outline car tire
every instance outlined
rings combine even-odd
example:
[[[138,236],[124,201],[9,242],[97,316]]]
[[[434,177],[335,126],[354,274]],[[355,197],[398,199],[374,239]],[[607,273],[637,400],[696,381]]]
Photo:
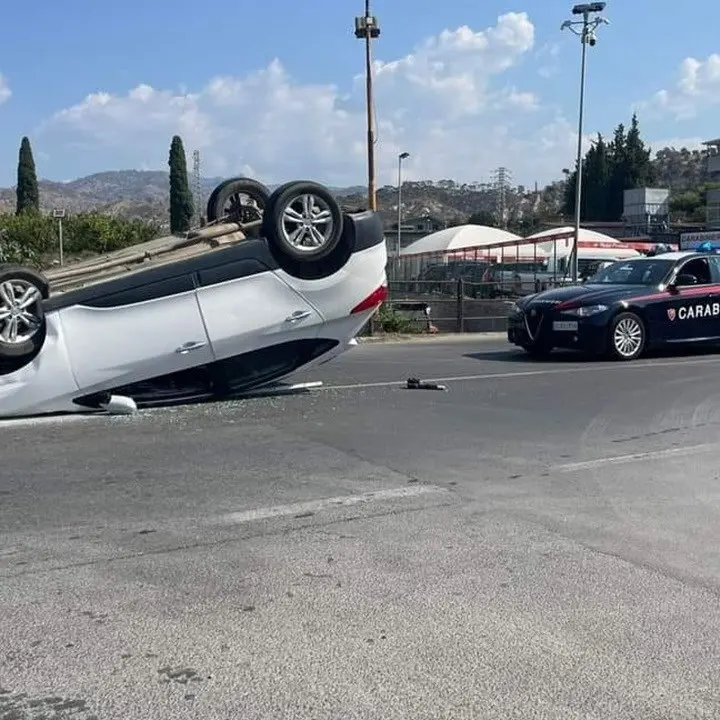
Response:
[[[610,324],[608,336],[608,353],[611,359],[623,361],[631,361],[640,357],[645,349],[647,338],[647,332],[643,320],[636,314],[632,312],[621,312],[614,317]]]
[[[270,244],[273,252],[281,264],[302,265],[313,265],[332,257],[343,238],[344,215],[339,203],[329,190],[319,183],[308,181],[293,181],[280,186],[271,194],[264,213],[262,233]]]
[[[262,219],[270,194],[269,189],[261,183],[250,178],[238,177],[226,180],[215,187],[208,200],[206,210],[208,222],[249,222]],[[255,206],[240,203],[239,199],[234,202],[236,196],[246,195],[254,202]]]
[[[44,342],[46,329],[43,302],[49,295],[49,283],[42,275],[31,269],[20,266],[5,265],[0,267],[0,361],[29,362],[40,350]]]

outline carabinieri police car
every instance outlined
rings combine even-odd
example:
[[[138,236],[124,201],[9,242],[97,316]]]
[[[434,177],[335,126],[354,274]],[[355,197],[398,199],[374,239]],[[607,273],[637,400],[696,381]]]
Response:
[[[650,257],[640,257],[615,262],[601,270],[582,284],[548,290],[518,299],[509,312],[507,334],[509,342],[523,348],[534,357],[547,356],[554,348],[573,349],[626,361],[637,359],[646,349],[679,344],[720,343],[720,255],[702,246],[698,250],[671,252]]]

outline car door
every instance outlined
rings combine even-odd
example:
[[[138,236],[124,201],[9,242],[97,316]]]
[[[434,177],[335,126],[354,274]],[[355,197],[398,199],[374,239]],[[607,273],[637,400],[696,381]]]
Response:
[[[254,350],[295,340],[316,338],[324,319],[312,305],[271,270],[259,266],[252,260],[242,260],[199,271],[198,278],[197,298],[215,359],[220,360],[235,357]]]
[[[58,311],[73,371],[80,388],[90,390],[98,385],[106,389],[160,376],[210,362],[214,359],[195,294],[194,278],[189,274],[181,278],[173,278],[146,284],[132,290],[96,298],[84,305],[71,305]]]
[[[694,277],[696,282],[689,284],[679,284],[675,291],[670,292],[667,303],[666,316],[667,327],[666,337],[669,342],[689,342],[706,340],[720,337],[720,287],[717,283],[715,272],[708,257],[695,257],[683,263],[678,267],[676,278],[687,277]]]

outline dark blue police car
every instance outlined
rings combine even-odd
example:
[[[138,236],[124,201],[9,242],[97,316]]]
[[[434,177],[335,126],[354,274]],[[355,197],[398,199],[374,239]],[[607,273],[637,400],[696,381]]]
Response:
[[[508,319],[507,333],[509,342],[521,347],[535,357],[547,356],[554,348],[575,349],[620,360],[635,360],[648,348],[688,343],[720,343],[720,255],[712,250],[672,252],[650,257],[639,257],[612,263],[582,284],[548,290],[519,299],[512,307]]]

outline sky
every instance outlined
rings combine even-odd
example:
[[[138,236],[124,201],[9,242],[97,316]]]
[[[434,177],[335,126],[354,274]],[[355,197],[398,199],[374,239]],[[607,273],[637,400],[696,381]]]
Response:
[[[337,187],[367,183],[363,42],[354,38],[354,16],[364,14],[363,0],[251,0],[207,6],[187,0],[123,0],[122,4],[89,0],[38,1],[24,11],[22,3],[5,3],[0,33],[0,186],[14,185],[21,136],[30,136],[39,178],[64,181],[111,169],[166,169],[171,136],[181,135],[190,166],[193,150],[200,150],[204,177],[247,175],[268,183],[311,178]],[[489,182],[498,166],[508,167],[513,184],[548,184],[573,164],[576,151],[581,42],[560,24],[571,16],[572,3],[555,0],[372,0],[371,10],[382,30],[374,46],[377,184],[396,184],[399,152],[411,153],[403,165],[403,179]],[[611,22],[598,28],[596,45],[588,49],[584,144],[598,132],[608,135],[637,110],[643,136],[654,151],[664,146],[691,147],[720,135],[720,36],[720,4],[715,0],[692,0],[692,16],[683,2],[661,4],[647,0],[609,0],[603,15]]]

